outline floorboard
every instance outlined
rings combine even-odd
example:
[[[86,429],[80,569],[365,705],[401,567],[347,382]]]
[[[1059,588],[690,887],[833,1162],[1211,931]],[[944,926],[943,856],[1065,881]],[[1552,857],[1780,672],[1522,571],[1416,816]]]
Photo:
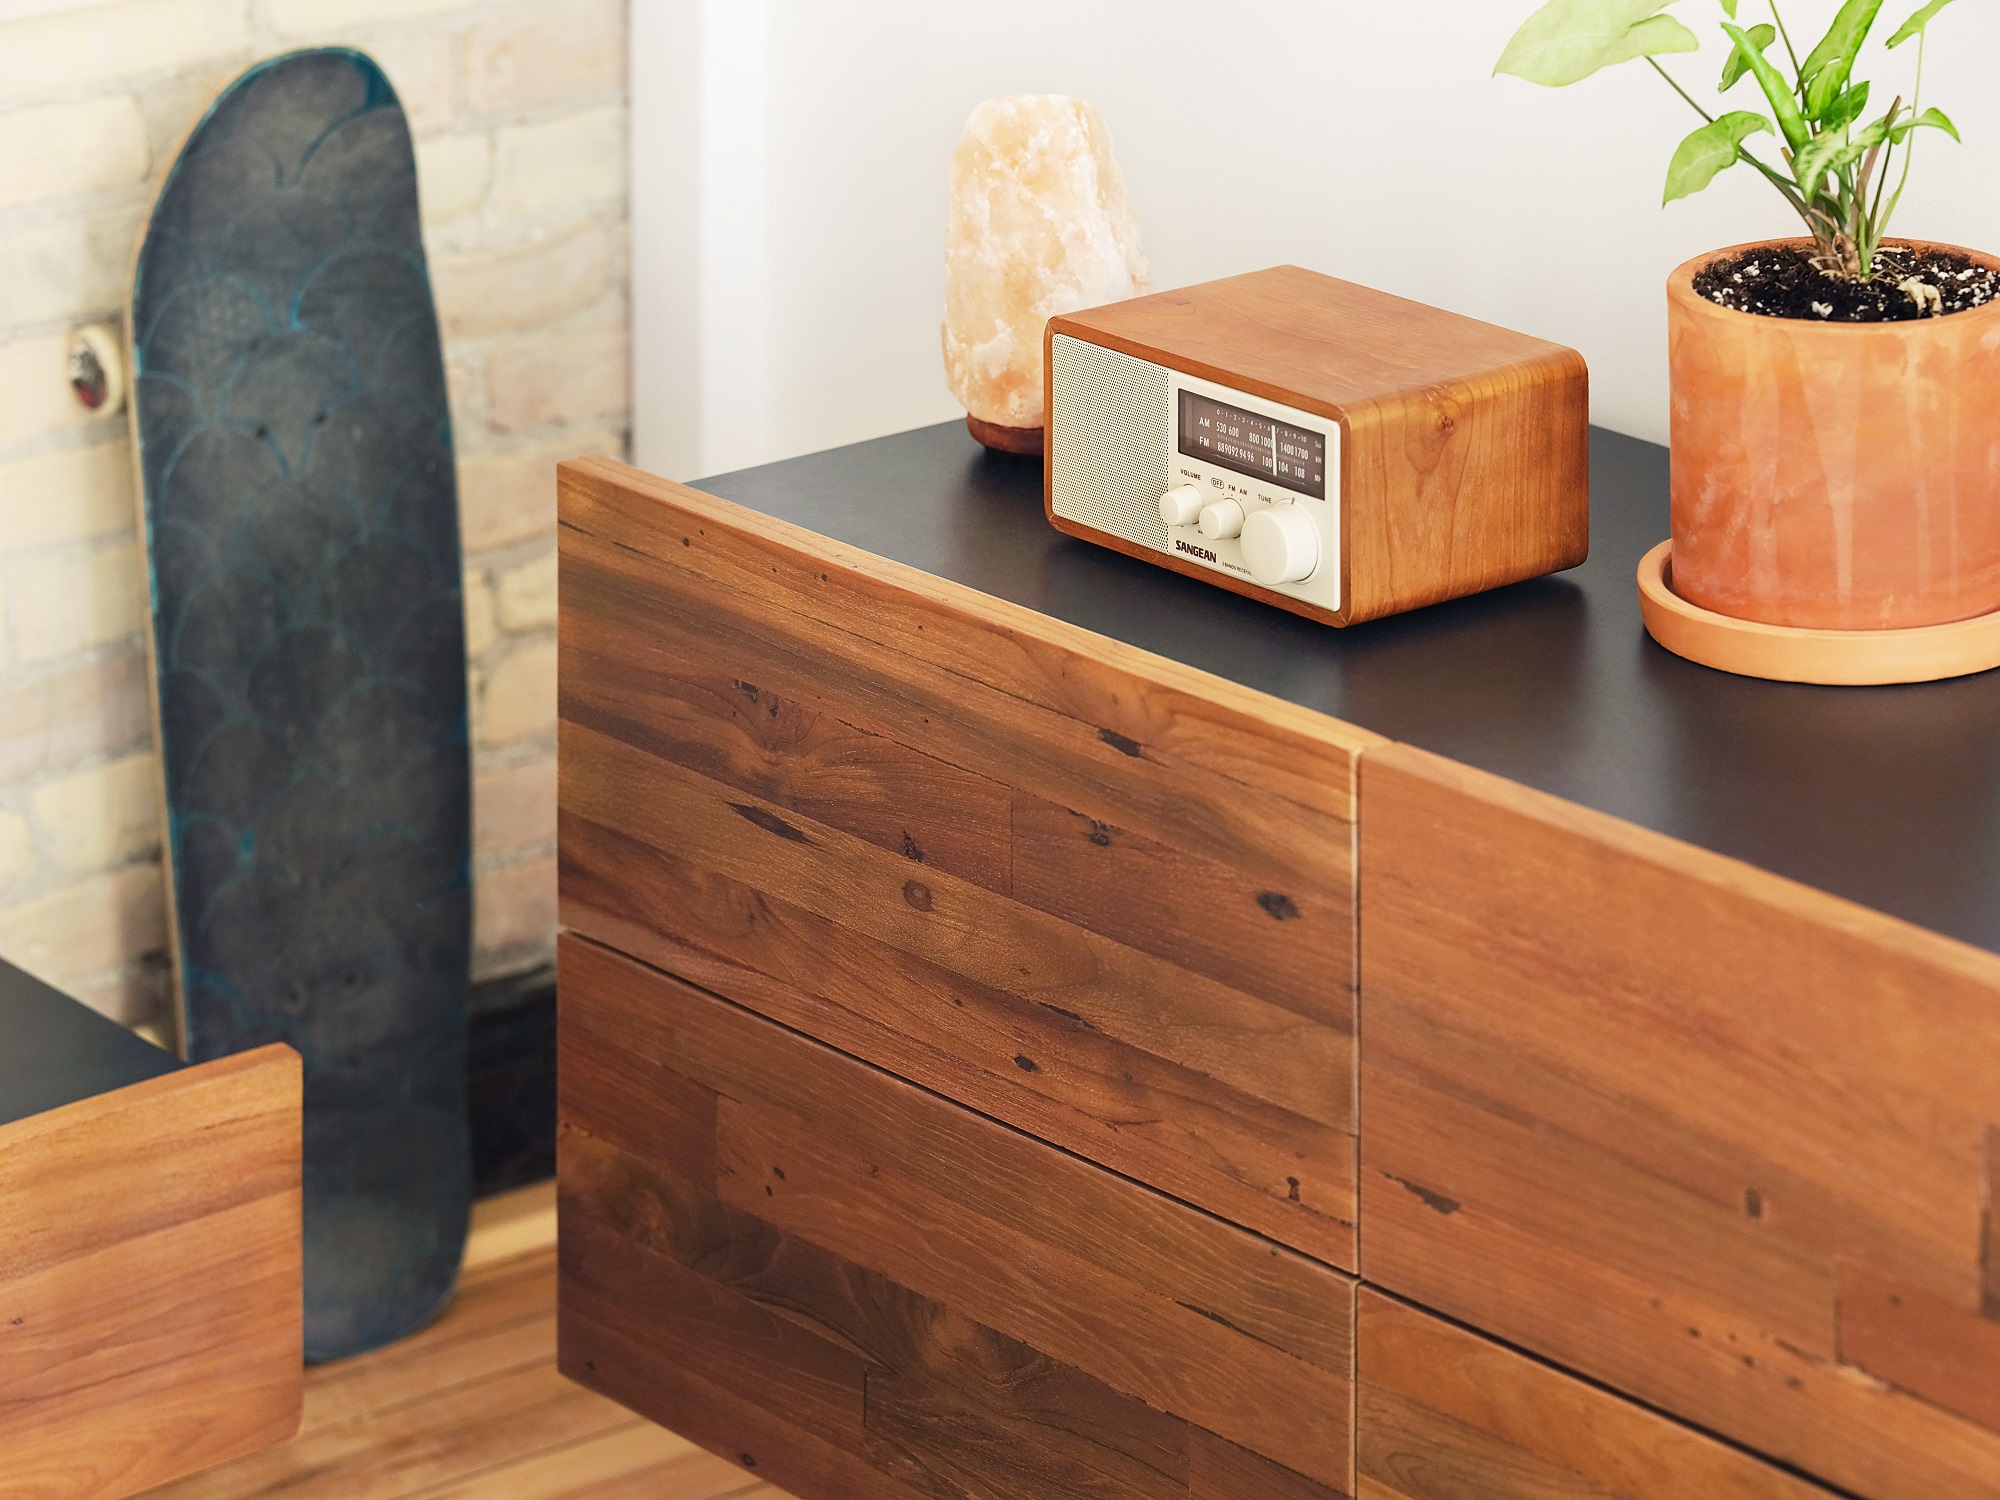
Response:
[[[550,1249],[468,1268],[451,1308],[429,1328],[384,1350],[308,1371],[302,1431],[291,1443],[149,1492],[145,1500],[626,1500],[786,1500],[780,1491],[561,1377],[555,1369],[555,1256]]]

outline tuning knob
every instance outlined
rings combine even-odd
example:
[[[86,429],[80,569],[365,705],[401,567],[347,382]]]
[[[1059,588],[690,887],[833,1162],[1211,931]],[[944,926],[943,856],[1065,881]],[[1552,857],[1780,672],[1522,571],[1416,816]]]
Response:
[[[1202,492],[1196,485],[1188,484],[1171,489],[1163,495],[1159,505],[1159,510],[1162,520],[1169,526],[1183,526],[1196,523],[1203,505]]]
[[[1316,570],[1320,557],[1320,538],[1314,518],[1296,503],[1259,508],[1241,527],[1242,558],[1257,581],[1269,587],[1304,580]]]
[[[1201,535],[1211,540],[1235,538],[1242,532],[1245,522],[1243,509],[1236,501],[1224,498],[1211,502],[1200,511],[1198,524]]]

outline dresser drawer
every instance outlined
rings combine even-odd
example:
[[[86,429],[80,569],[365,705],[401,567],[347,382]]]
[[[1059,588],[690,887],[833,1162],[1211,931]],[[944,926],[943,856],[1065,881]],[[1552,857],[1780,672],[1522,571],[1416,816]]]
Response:
[[[583,460],[561,472],[561,880],[564,924],[939,1093],[1337,1266],[1355,1265],[1353,782],[1364,733],[603,460]]]
[[[1358,1300],[1357,1487],[1362,1500],[1803,1500],[1832,1500],[1831,1492],[1591,1384],[1364,1286]]]
[[[2000,1288],[1988,1219],[2000,1102],[2000,959],[1732,862],[1401,746],[1370,753],[1362,777],[1363,1277],[1871,1500],[2000,1497]]]
[[[1346,1275],[1035,1140],[572,933],[561,944],[560,1343],[563,1372],[809,1500],[827,1497],[1090,1496],[1210,1500],[1324,1500],[1351,1493],[1354,1285]]]

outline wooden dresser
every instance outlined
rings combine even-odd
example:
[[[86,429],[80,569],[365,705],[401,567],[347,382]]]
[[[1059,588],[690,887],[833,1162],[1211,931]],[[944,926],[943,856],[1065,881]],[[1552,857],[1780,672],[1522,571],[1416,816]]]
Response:
[[[298,1428],[303,1390],[300,1197],[301,1077],[298,1054],[279,1044],[191,1067],[7,964],[0,962],[0,1500],[115,1500],[283,1441]]]
[[[1106,1496],[1106,1500],[1608,1500],[2000,1497],[2000,1249],[1986,1222],[2000,1151],[2000,683],[1847,693],[1734,682],[1659,653],[1620,612],[1637,556],[1666,529],[1663,459],[1626,439],[1597,440],[1598,557],[1582,571],[1340,635],[1048,531],[1034,465],[982,454],[948,427],[723,478],[706,494],[592,459],[561,473],[561,1355],[564,1372],[808,1499]]]

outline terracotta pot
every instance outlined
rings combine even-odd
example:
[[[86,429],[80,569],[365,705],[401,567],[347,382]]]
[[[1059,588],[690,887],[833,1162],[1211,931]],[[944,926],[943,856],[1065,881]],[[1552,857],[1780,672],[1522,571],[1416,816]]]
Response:
[[[1764,623],[1826,629],[1906,628],[1968,618],[2000,609],[2000,303],[1931,319],[1879,324],[1823,323],[1756,315],[1721,307],[1694,291],[1693,276],[1712,261],[1766,246],[1745,245],[1699,257],[1676,270],[1668,281],[1672,411],[1672,587],[1701,608]],[[1965,250],[1980,264],[2000,268],[2000,260]]]

